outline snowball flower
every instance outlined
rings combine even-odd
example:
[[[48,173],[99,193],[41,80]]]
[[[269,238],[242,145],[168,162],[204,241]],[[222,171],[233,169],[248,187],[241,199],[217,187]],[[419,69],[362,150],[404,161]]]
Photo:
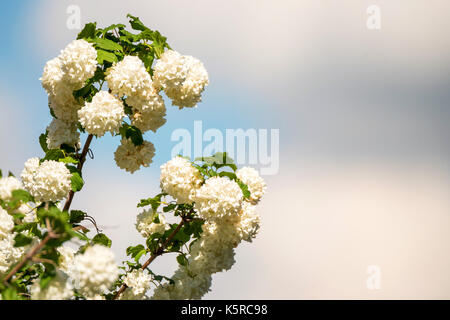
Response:
[[[249,167],[244,167],[236,171],[236,175],[243,183],[247,185],[250,192],[250,200],[254,202],[258,202],[261,198],[265,192],[267,186],[264,180],[260,176],[257,170],[253,168]]]
[[[93,98],[91,103],[87,102],[83,108],[78,111],[79,121],[89,134],[93,134],[99,137],[103,136],[108,130],[112,135],[118,132],[119,129],[122,124],[122,120],[125,114],[124,113],[123,105],[121,101],[106,91],[98,91]]]
[[[255,238],[260,228],[260,218],[256,211],[256,206],[246,202],[242,205],[241,217],[238,228],[241,234],[241,239],[248,242],[252,242],[252,239]]]
[[[132,107],[133,113],[130,118],[133,125],[137,127],[143,132],[151,130],[154,132],[166,122],[165,116],[166,112],[164,101],[160,95],[155,90],[151,90],[153,91],[143,96],[129,96],[126,101],[128,105]]]
[[[134,270],[126,275],[123,279],[123,283],[125,283],[128,287],[124,293],[121,297],[121,299],[128,300],[134,299],[135,300],[143,298],[145,294],[149,289],[151,284],[152,278],[149,274],[145,272],[141,269],[137,270]]]
[[[2,240],[0,235],[0,275],[8,271],[11,265],[19,261],[25,253],[26,247],[14,247],[14,240],[15,234],[9,234],[4,238]]]
[[[163,215],[153,211],[152,209],[148,209],[150,210],[145,210],[139,214],[138,214],[135,225],[137,230],[144,238],[148,238],[151,234],[157,233],[162,234],[169,228]],[[158,222],[153,222],[158,214]]]
[[[70,274],[70,269],[73,263],[73,261],[75,257],[75,250],[69,247],[65,246],[62,246],[57,248],[58,253],[60,254],[59,259],[59,268],[65,272]]]
[[[152,164],[152,159],[155,153],[154,145],[150,142],[144,141],[142,145],[136,146],[132,143],[131,139],[122,139],[120,144],[114,154],[115,161],[118,167],[132,173],[138,170],[141,166],[148,167],[151,162]]]
[[[46,141],[49,149],[58,149],[62,144],[66,144],[70,146],[75,146],[79,147],[80,143],[80,134],[78,133],[76,123],[72,122],[67,122],[57,119],[53,119],[49,126],[47,128],[47,137]]]
[[[4,177],[0,178],[0,199],[5,200],[10,200],[12,196],[12,191],[20,189],[22,189],[22,185],[20,181],[16,178],[12,176],[7,176],[9,177]]]
[[[57,85],[58,87],[63,79],[64,73],[61,67],[61,61],[59,57],[49,60],[44,67],[44,70],[40,80],[43,87],[47,92],[49,94],[55,94]]]
[[[210,274],[191,274],[187,268],[181,268],[177,270],[172,278],[175,283],[174,285],[168,284],[161,285],[156,288],[151,299],[158,300],[178,300],[193,299],[197,300],[202,298],[203,295],[210,291],[211,283],[212,279]]]
[[[201,101],[201,95],[204,89],[209,84],[208,74],[202,63],[197,59],[191,56],[184,56],[172,50],[168,50],[161,55],[154,68],[154,84],[157,89],[162,88],[168,97],[172,100],[172,104],[180,107],[180,109],[184,107],[194,107],[197,103]]]
[[[160,167],[161,168],[160,183],[162,190],[177,200],[177,203],[192,203],[192,197],[195,192],[200,186],[203,181],[203,179],[198,169],[197,169],[185,158],[177,156]]]
[[[57,201],[65,197],[71,189],[71,173],[66,167],[64,163],[51,160],[47,160],[40,164],[38,158],[31,158],[25,163],[25,167],[21,175],[22,180],[25,188],[35,199],[35,200],[40,202]]]
[[[238,184],[236,182],[225,177],[220,177],[216,176],[208,179],[206,181],[197,191],[193,198],[195,202],[195,207],[198,211],[200,216],[201,217],[207,220],[213,220],[227,216],[231,217],[237,215],[241,209],[243,196],[242,191]]]
[[[81,88],[88,79],[94,76],[95,71],[97,67],[97,52],[92,44],[82,39],[72,41],[63,49],[59,57],[61,61],[61,68],[64,73],[63,78],[66,81],[74,85],[76,89]]]
[[[48,99],[48,103],[51,110],[57,119],[68,122],[78,122],[78,110],[83,106],[79,103],[78,103],[72,95],[72,91],[70,88],[66,88],[62,87],[60,91],[57,95],[49,95]]]
[[[60,271],[58,271],[55,277],[52,279],[50,281],[44,289],[42,289],[39,282],[34,282],[30,288],[31,296],[31,300],[63,300],[71,298],[73,294],[73,288],[66,274]]]
[[[97,244],[87,248],[83,254],[76,255],[70,273],[75,282],[75,286],[81,293],[87,297],[92,297],[105,292],[109,289],[118,278],[119,270],[114,260],[114,255],[110,249],[104,246]]]
[[[0,240],[8,237],[8,236],[11,232],[14,226],[14,221],[12,216],[6,211],[1,207],[0,208]]]
[[[143,95],[153,90],[152,85],[152,80],[143,63],[137,56],[125,56],[124,59],[116,63],[106,71],[106,76],[105,78],[108,83],[108,87],[111,89],[112,93],[122,97],[122,96]]]

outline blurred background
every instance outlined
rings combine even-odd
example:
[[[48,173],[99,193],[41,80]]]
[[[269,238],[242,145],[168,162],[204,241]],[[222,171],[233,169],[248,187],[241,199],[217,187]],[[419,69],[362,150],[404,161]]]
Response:
[[[113,249],[119,262],[124,259],[126,247],[143,241],[134,228],[138,200],[157,194],[159,186],[159,166],[170,159],[170,152],[175,143],[169,139],[175,129],[184,128],[192,132],[194,120],[202,120],[204,129],[280,129],[278,174],[265,176],[269,190],[259,206],[263,227],[255,242],[238,246],[235,265],[230,271],[213,276],[212,290],[205,299],[450,299],[450,293],[450,128],[450,28],[449,1],[389,0],[206,1],[111,1],[11,1],[3,4],[0,16],[2,47],[0,54],[0,168],[19,175],[27,158],[42,155],[37,139],[50,122],[46,94],[39,82],[46,61],[58,55],[80,30],[67,28],[68,7],[75,4],[80,10],[81,26],[94,20],[102,27],[115,23],[127,23],[126,13],[139,16],[146,25],[161,32],[176,51],[199,58],[209,71],[210,83],[198,108],[179,111],[167,102],[167,123],[155,134],[146,134],[146,138],[155,144],[156,154],[152,165],[131,175],[115,166],[113,155],[120,138],[105,137],[92,143],[95,159],[87,162],[84,172],[86,186],[76,196],[72,207],[89,212],[113,241]],[[167,256],[153,264],[156,271],[170,276],[176,266],[174,257]],[[379,11],[366,11],[374,4]],[[374,29],[370,19],[378,19]]]

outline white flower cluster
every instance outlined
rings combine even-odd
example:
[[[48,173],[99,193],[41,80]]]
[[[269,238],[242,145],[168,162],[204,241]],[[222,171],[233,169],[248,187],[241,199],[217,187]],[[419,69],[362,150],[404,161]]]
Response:
[[[53,119],[49,126],[47,128],[47,137],[46,142],[49,149],[58,149],[63,144],[65,144],[79,148],[80,146],[80,135],[77,129],[76,123],[68,122],[63,121],[58,119]]]
[[[198,169],[197,169],[185,158],[178,156],[161,166],[160,184],[162,191],[173,197],[179,203],[192,203],[192,198],[203,181],[203,179]]]
[[[217,176],[206,180],[205,184],[203,184],[195,194],[193,198],[195,202],[195,207],[198,211],[201,217],[207,220],[213,220],[227,216],[235,216],[240,210],[242,206],[243,194],[241,189],[236,182],[225,177],[217,177]]]
[[[11,200],[12,196],[12,192],[15,190],[23,189],[22,183],[16,178],[12,176],[7,176],[9,177],[4,177],[0,178],[0,199],[6,201]],[[17,213],[25,215],[23,222],[27,223],[35,221],[35,211],[31,209],[30,205],[25,204],[21,204],[18,208],[14,209],[11,213]]]
[[[122,124],[122,120],[125,115],[122,102],[114,96],[106,91],[99,91],[95,95],[90,103],[88,102],[78,111],[79,121],[89,134],[93,134],[99,137],[103,136],[108,131],[113,135],[118,132]]]
[[[65,300],[71,298],[73,295],[73,287],[67,275],[64,272],[58,271],[56,275],[42,290],[40,283],[38,282],[33,283],[30,289],[31,295],[31,300]]]
[[[129,172],[133,173],[138,170],[141,166],[148,167],[154,157],[155,151],[154,145],[150,141],[145,141],[139,146],[134,145],[130,138],[126,139],[122,139],[120,144],[114,154],[115,159],[117,166]]]
[[[164,102],[162,98],[153,86],[153,82],[142,61],[136,56],[126,56],[123,60],[115,64],[106,71],[106,78],[108,85],[112,92],[120,98],[126,98],[127,105],[131,107],[133,112],[130,116],[132,124],[144,132],[151,130],[155,132],[160,127],[166,122],[165,118],[166,112]]]
[[[69,273],[74,280],[74,285],[86,298],[91,299],[95,298],[108,290],[118,278],[119,270],[114,260],[114,256],[111,250],[104,246],[97,244],[87,248],[83,254],[76,255],[73,261],[73,265],[70,269]]]
[[[85,40],[74,40],[63,50],[59,56],[51,60],[46,63],[42,77],[40,78],[42,85],[49,95],[49,105],[54,114],[59,120],[74,124],[77,120],[77,111],[82,106],[77,102],[73,96],[73,91],[79,89],[84,85],[85,81],[93,76],[95,72],[97,64],[96,58],[97,54],[93,46]]]
[[[123,60],[117,63],[106,71],[106,81],[108,82],[108,86],[112,92],[120,97],[125,96],[144,96],[153,91],[152,82],[150,75],[146,70],[142,61],[136,56],[125,56]]]
[[[150,130],[154,132],[163,125],[165,124],[166,120],[164,117],[166,116],[166,111],[164,101],[159,93],[154,89],[145,95],[142,94],[138,96],[129,96],[126,101],[128,105],[132,106],[133,112],[131,119],[131,124],[139,128],[142,132],[146,132]]]
[[[61,68],[64,74],[64,79],[73,84],[75,88],[82,87],[87,79],[91,78],[94,74],[97,66],[97,53],[95,49],[91,44],[84,40],[74,40],[68,44],[64,50],[62,50],[59,57],[61,61]]]
[[[250,198],[253,202],[257,203],[261,198],[265,192],[267,186],[264,180],[260,177],[258,173],[254,168],[248,167],[244,167],[236,171],[237,177],[245,184],[247,185],[251,195]]]
[[[59,269],[70,275],[70,271],[75,257],[75,250],[69,247],[65,246],[62,246],[57,249],[59,254],[60,254],[58,263]]]
[[[14,222],[12,216],[0,206],[0,276],[7,271],[11,265],[19,261],[20,258],[24,255],[25,251],[25,247],[14,247],[14,239],[15,235],[13,232]]]
[[[57,201],[67,196],[68,193],[71,189],[71,173],[66,167],[64,163],[51,160],[46,160],[40,164],[39,158],[31,158],[26,161],[24,170],[22,172],[21,176],[25,189],[34,197],[36,201],[41,202]]]
[[[4,200],[6,201],[11,199],[12,195],[12,191],[20,189],[22,189],[22,185],[20,181],[14,177],[12,176],[8,176],[10,177],[4,177],[0,178],[0,199]]]
[[[256,207],[254,203],[260,200],[266,188],[265,182],[256,171],[244,168],[237,172],[241,178],[255,194],[253,198],[244,199],[242,191],[236,182],[225,177],[214,177],[207,179],[201,187],[191,187],[195,190],[193,198],[195,207],[199,214],[205,221],[202,227],[202,236],[192,244],[187,266],[180,266],[173,276],[174,284],[162,284],[155,289],[152,299],[199,299],[210,290],[212,274],[230,269],[234,263],[234,249],[243,241],[251,242],[258,232],[260,225],[260,220],[256,212]],[[176,175],[178,170],[173,170],[171,174]],[[179,170],[181,177],[185,174]]]
[[[135,226],[137,230],[144,238],[148,238],[152,234],[156,233],[163,234],[169,227],[163,215],[159,213],[154,212],[151,208],[138,214]],[[155,221],[156,216],[159,218]]]
[[[168,97],[172,100],[172,104],[178,106],[180,109],[184,107],[195,107],[201,100],[201,95],[204,89],[209,84],[208,74],[202,63],[197,59],[191,56],[184,56],[173,50],[168,50],[162,54],[160,59],[157,62],[154,69],[154,84],[158,89],[162,88]]]
[[[127,288],[120,298],[123,300],[142,300],[146,298],[146,293],[150,288],[150,286],[152,279],[151,275],[147,273],[143,270],[139,269],[140,270],[134,270],[126,275],[122,281],[127,285]]]

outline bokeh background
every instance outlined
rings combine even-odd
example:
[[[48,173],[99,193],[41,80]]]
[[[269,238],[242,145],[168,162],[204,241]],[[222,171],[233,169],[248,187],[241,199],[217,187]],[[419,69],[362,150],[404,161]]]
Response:
[[[203,61],[210,75],[210,84],[198,109],[179,111],[168,103],[167,124],[156,133],[145,136],[156,145],[157,154],[152,165],[131,175],[116,166],[112,157],[120,138],[103,138],[92,143],[95,159],[84,167],[85,187],[75,198],[73,207],[89,212],[113,241],[113,249],[119,262],[125,258],[125,247],[142,241],[134,227],[138,199],[154,195],[158,190],[159,166],[170,159],[171,133],[178,128],[193,130],[193,120],[202,120],[204,128],[280,129],[280,168],[278,174],[266,177],[269,190],[259,207],[263,228],[256,240],[237,249],[236,263],[230,271],[213,276],[212,290],[205,299],[335,299],[450,298],[450,146],[449,142],[450,100],[450,4],[444,0],[390,0],[206,1],[139,1],[135,0],[55,1],[11,1],[3,3],[0,18],[2,36],[0,57],[0,168],[19,174],[28,158],[42,155],[37,139],[51,120],[47,105],[47,97],[38,80],[46,61],[56,56],[80,31],[66,28],[68,5],[79,5],[82,24],[96,20],[100,26],[127,22],[126,13],[139,16],[145,24],[167,36],[172,47],[183,54],[193,55]],[[381,30],[369,30],[366,26],[368,6],[374,4],[381,8]],[[367,267],[377,265],[381,272],[380,288],[372,291],[367,286]],[[174,257],[164,257],[155,263],[155,270],[170,276],[175,266]]]

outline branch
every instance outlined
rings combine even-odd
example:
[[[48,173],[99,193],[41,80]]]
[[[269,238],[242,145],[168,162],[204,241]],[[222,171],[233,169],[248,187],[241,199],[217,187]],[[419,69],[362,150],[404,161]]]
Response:
[[[53,232],[49,231],[47,235],[41,242],[31,249],[21,261],[13,268],[3,280],[3,283],[6,284],[12,277],[15,274],[26,264],[28,260],[32,259],[46,244],[48,241],[55,237],[55,235]]]
[[[23,259],[13,268],[3,280],[5,284],[30,260],[38,253],[40,252],[42,248],[46,245],[49,240],[59,237],[59,235],[55,234],[51,228],[47,219],[46,224],[48,233],[46,237],[29,251],[27,253]],[[86,159],[86,155],[88,152],[90,144],[92,141],[94,135],[90,134],[87,139],[84,146],[78,162],[77,169],[81,172],[84,163]],[[74,192],[71,190],[65,203],[63,211],[68,211],[74,196]]]
[[[93,134],[90,134],[87,139],[84,146],[78,162],[77,168],[81,173],[85,160],[86,160],[86,156],[89,150],[89,147],[93,138]],[[75,192],[71,190],[68,195],[66,202],[64,206],[63,211],[68,211],[72,202]]]
[[[182,217],[182,219],[175,230],[171,233],[164,243],[157,249],[155,253],[153,253],[147,261],[142,265],[141,269],[144,270],[159,256],[163,253],[165,249],[170,243],[176,234],[179,232],[186,221],[186,217]],[[127,286],[124,282],[114,297],[113,300],[117,300],[122,293],[126,290]]]

